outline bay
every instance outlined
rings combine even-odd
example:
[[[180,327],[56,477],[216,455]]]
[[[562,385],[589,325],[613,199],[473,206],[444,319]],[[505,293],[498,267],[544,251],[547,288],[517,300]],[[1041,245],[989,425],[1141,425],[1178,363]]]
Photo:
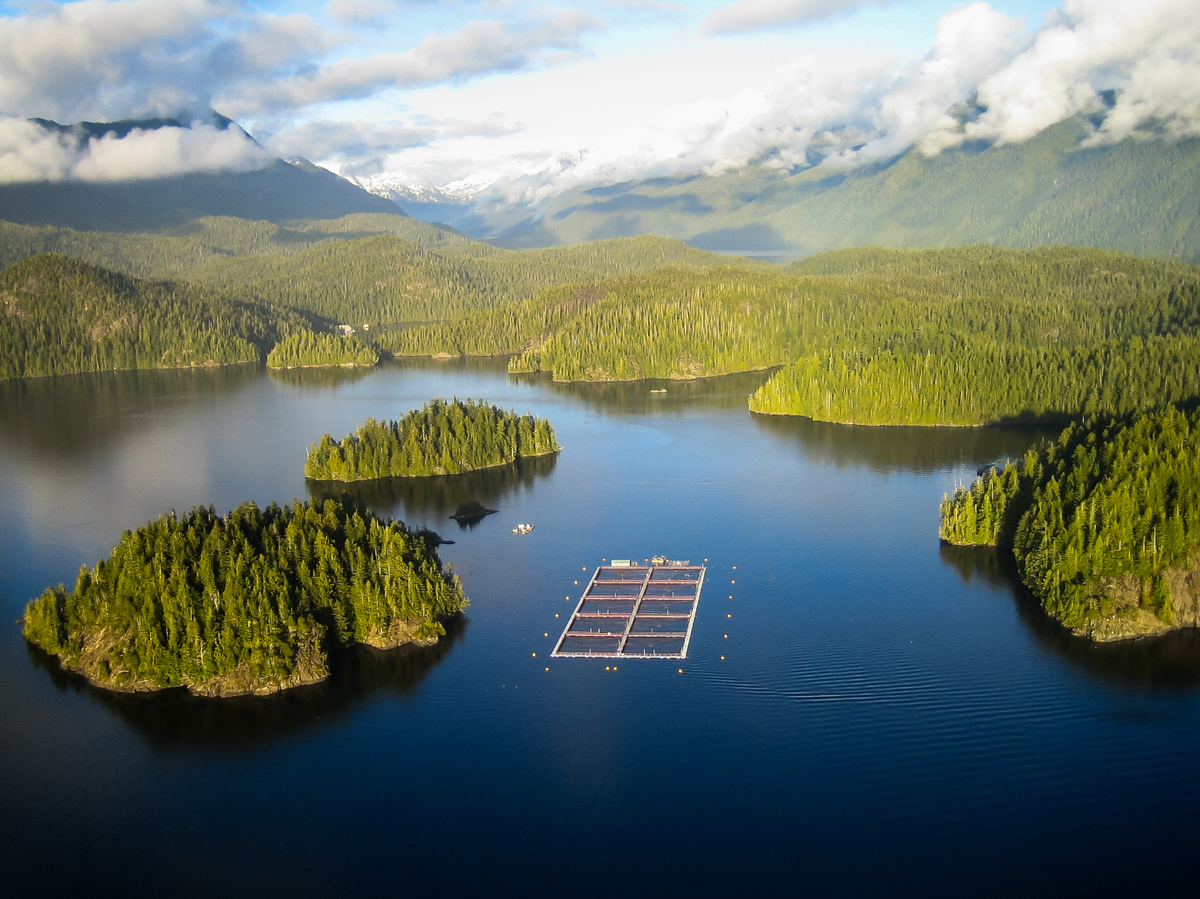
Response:
[[[765,376],[754,374],[696,382],[577,385],[507,374],[496,361],[394,362],[368,374],[317,370],[270,374],[255,366],[191,372],[132,372],[0,383],[0,677],[0,841],[13,894],[118,888],[128,895],[342,894],[354,890],[478,893],[518,889],[579,894],[768,891],[1086,895],[1187,886],[1186,855],[1170,849],[1200,822],[1192,757],[1200,735],[1200,644],[1192,634],[1096,648],[1048,622],[995,552],[938,546],[937,502],[989,460],[1020,453],[1042,435],[1026,429],[869,429],[749,415],[745,400]],[[177,691],[142,697],[92,689],[25,644],[15,622],[28,599],[106,555],[121,533],[171,509],[279,502],[346,491],[382,513],[437,530],[473,604],[436,648],[346,652],[328,683],[268,697],[202,701]],[[471,397],[551,418],[564,449],[559,455],[468,476],[333,487],[303,481],[304,452],[322,433],[347,434],[367,417],[394,418],[434,397]],[[710,565],[687,661],[548,659],[589,571],[603,559],[663,554]],[[448,519],[468,499],[500,511],[468,527]],[[513,536],[516,522],[535,522],[533,534]]]

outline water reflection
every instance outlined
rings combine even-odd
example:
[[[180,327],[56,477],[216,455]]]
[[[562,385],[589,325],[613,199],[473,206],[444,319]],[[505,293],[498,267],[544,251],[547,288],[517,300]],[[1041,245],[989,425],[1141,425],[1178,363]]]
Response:
[[[698,409],[714,409],[747,408],[748,397],[771,376],[769,370],[682,381],[656,379],[624,382],[555,382],[545,373],[512,375],[517,380],[537,384],[552,392],[581,400],[605,412],[625,414],[681,413]]]
[[[281,740],[302,732],[331,728],[377,693],[407,698],[413,695],[429,672],[443,660],[464,637],[469,620],[461,614],[446,623],[446,635],[431,647],[405,646],[385,651],[357,645],[330,655],[331,677],[319,684],[291,689],[272,696],[253,696],[216,699],[193,696],[181,688],[145,694],[116,693],[94,687],[79,675],[62,670],[55,658],[26,643],[32,664],[46,672],[60,691],[72,690],[84,693],[111,712],[156,747],[166,749],[246,750]]]
[[[0,439],[20,447],[35,450],[39,455],[67,459],[93,453],[97,447],[148,427],[151,421],[148,410],[163,406],[189,406],[210,405],[214,397],[239,393],[260,376],[261,368],[256,363],[204,369],[127,371],[68,375],[0,382]]]
[[[979,581],[989,586],[1019,588],[1020,584],[1013,559],[1010,554],[992,547],[980,546],[957,546],[941,543],[939,549],[940,559],[956,572],[965,584]]]
[[[349,483],[335,482],[307,481],[306,486],[311,498],[318,499],[351,497],[361,502],[378,514],[399,517],[445,518],[447,522],[459,507],[475,501],[490,509],[502,508],[503,500],[519,491],[531,489],[537,481],[552,475],[557,463],[557,454],[518,459],[512,464],[458,475],[414,478],[390,478]],[[461,528],[472,528],[476,522],[457,522]]]
[[[1191,691],[1200,685],[1200,629],[1191,628],[1156,637],[1112,643],[1097,643],[1074,635],[1044,612],[1036,598],[1021,584],[1014,562],[1006,551],[988,547],[955,547],[942,544],[940,558],[956,571],[966,584],[976,580],[996,587],[1007,588],[1014,598],[1019,619],[1040,645],[1066,660],[1071,667],[1098,683],[1145,689]]]
[[[1042,439],[1056,436],[1062,430],[1031,427],[935,428],[931,427],[870,427],[827,423],[796,416],[751,415],[757,427],[777,440],[795,444],[805,459],[813,461],[863,465],[874,471],[887,472],[898,470],[917,472],[933,472],[967,464],[975,467],[1003,457],[1017,457]]]
[[[376,367],[332,367],[279,369],[267,368],[268,374],[273,381],[293,388],[306,389],[335,388],[359,381],[375,373]]]

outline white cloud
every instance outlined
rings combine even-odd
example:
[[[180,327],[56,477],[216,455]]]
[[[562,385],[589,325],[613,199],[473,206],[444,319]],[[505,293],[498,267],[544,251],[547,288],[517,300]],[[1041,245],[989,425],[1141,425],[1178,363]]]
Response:
[[[952,125],[948,110],[969,95],[980,82],[1002,69],[1027,42],[1021,20],[996,11],[984,2],[975,2],[965,8],[948,13],[939,20],[933,46],[928,56],[910,71],[903,74],[880,98],[873,118],[879,134],[859,150],[840,154],[827,160],[827,165],[842,162],[855,164],[892,158],[936,130]]]
[[[490,192],[498,202],[535,203],[573,186],[655,176],[721,172],[754,162],[791,168],[819,161],[825,166],[852,166],[894,158],[914,145],[931,155],[973,139],[1004,143],[1025,141],[1052,125],[1085,110],[1103,111],[1099,92],[1114,88],[1117,100],[1090,143],[1114,141],[1133,135],[1173,138],[1200,134],[1200,8],[1188,0],[1069,0],[1030,34],[1022,21],[979,1],[945,14],[938,21],[934,43],[923,60],[898,68],[886,58],[835,54],[802,57],[783,67],[761,88],[746,87],[724,100],[713,98],[665,107],[636,135],[625,135],[624,140],[598,139],[577,149],[545,152],[535,167],[513,156],[509,163],[525,168],[497,176]],[[963,126],[949,111],[974,94],[987,109],[978,119]]]
[[[329,101],[365,97],[389,88],[406,89],[498,72],[515,71],[556,61],[561,55],[579,52],[581,35],[600,26],[595,18],[581,10],[565,10],[517,23],[498,20],[473,20],[454,33],[428,36],[410,50],[398,53],[382,53],[360,59],[345,59],[287,78],[242,85],[217,100],[217,105],[237,115],[269,109],[297,108]]]
[[[701,28],[704,33],[716,35],[737,34],[759,31],[823,19],[869,5],[884,5],[891,0],[740,0],[710,14],[703,22]]]
[[[266,138],[267,145],[284,156],[306,156],[316,160],[329,160],[352,159],[367,155],[389,154],[427,143],[438,132],[432,127],[413,127],[397,122],[384,123],[357,121],[341,121],[313,120],[284,129]]]
[[[30,121],[0,116],[0,183],[73,180],[97,182],[159,178],[195,172],[246,171],[262,168],[276,158],[257,145],[235,126],[222,128],[197,120],[188,127],[135,128],[123,136],[111,133],[84,139],[78,131],[48,129]]]
[[[103,120],[151,114],[171,114],[183,108],[206,108],[217,85],[289,69],[331,48],[330,37],[308,16],[266,16],[235,0],[84,0],[58,5],[37,3],[24,15],[0,18],[0,108],[7,113],[72,121],[86,118]]]
[[[376,24],[381,18],[395,10],[395,3],[390,0],[331,0],[325,7],[326,15],[344,25]]]
[[[69,139],[25,119],[0,116],[0,183],[62,180],[78,157]]]
[[[649,127],[620,139],[598,140],[580,151],[557,151],[543,155],[532,170],[525,161],[512,161],[527,168],[496,177],[490,192],[501,203],[536,203],[575,185],[650,177],[713,174],[738,169],[752,162],[787,169],[819,164],[849,166],[896,157],[946,118],[947,109],[970,94],[979,82],[1004,67],[1028,43],[1021,22],[979,1],[941,18],[932,48],[925,58],[901,69],[886,55],[808,54],[782,66],[762,88],[744,88],[723,99],[703,98],[658,109]]]
[[[946,127],[930,136],[931,144],[951,147],[969,138],[1008,144],[1028,140],[1047,127],[1080,112],[1100,108],[1100,91],[1116,90],[1117,102],[1101,129],[1098,140],[1119,140],[1152,122],[1170,136],[1200,135],[1200,10],[1192,0],[1067,0],[1059,17],[1040,30],[1027,50],[979,85],[978,100],[988,110],[963,128]]]

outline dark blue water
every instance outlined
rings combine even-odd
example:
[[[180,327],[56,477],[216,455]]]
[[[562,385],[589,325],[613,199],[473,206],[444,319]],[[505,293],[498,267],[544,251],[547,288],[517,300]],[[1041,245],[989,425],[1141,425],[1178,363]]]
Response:
[[[279,379],[252,367],[200,373],[130,373],[0,384],[0,843],[11,893],[84,891],[132,895],[340,895],[361,889],[422,895],[726,893],[1088,895],[1189,887],[1188,846],[1200,820],[1200,781],[1193,762],[1200,739],[1200,644],[1192,633],[1125,646],[1093,647],[1062,632],[1022,595],[997,554],[938,547],[937,501],[984,461],[1020,452],[1038,436],[1030,431],[866,429],[749,416],[744,399],[762,379],[756,374],[693,384],[581,386],[510,377],[494,365],[392,365],[364,377],[317,371]],[[556,458],[466,477],[364,485],[354,490],[382,513],[436,528],[473,604],[433,649],[346,652],[329,682],[267,698],[201,701],[179,693],[119,696],[85,686],[24,643],[14,622],[27,599],[105,555],[122,532],[174,507],[282,502],[309,495],[301,470],[306,445],[326,431],[343,435],[367,417],[394,418],[436,396],[474,397],[551,418],[565,450]],[[710,565],[687,662],[550,660],[549,653],[589,570],[603,559],[661,554]],[[446,517],[471,498],[501,511],[466,529]],[[528,520],[537,530],[518,538],[509,529]]]

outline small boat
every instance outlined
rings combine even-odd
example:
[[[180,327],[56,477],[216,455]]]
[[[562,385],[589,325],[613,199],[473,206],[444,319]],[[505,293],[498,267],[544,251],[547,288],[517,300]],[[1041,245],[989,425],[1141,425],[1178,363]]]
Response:
[[[535,528],[534,524],[522,523],[512,529],[512,533],[522,535],[530,533]]]
[[[663,394],[667,393],[667,388],[656,388],[648,391],[653,394]]]

